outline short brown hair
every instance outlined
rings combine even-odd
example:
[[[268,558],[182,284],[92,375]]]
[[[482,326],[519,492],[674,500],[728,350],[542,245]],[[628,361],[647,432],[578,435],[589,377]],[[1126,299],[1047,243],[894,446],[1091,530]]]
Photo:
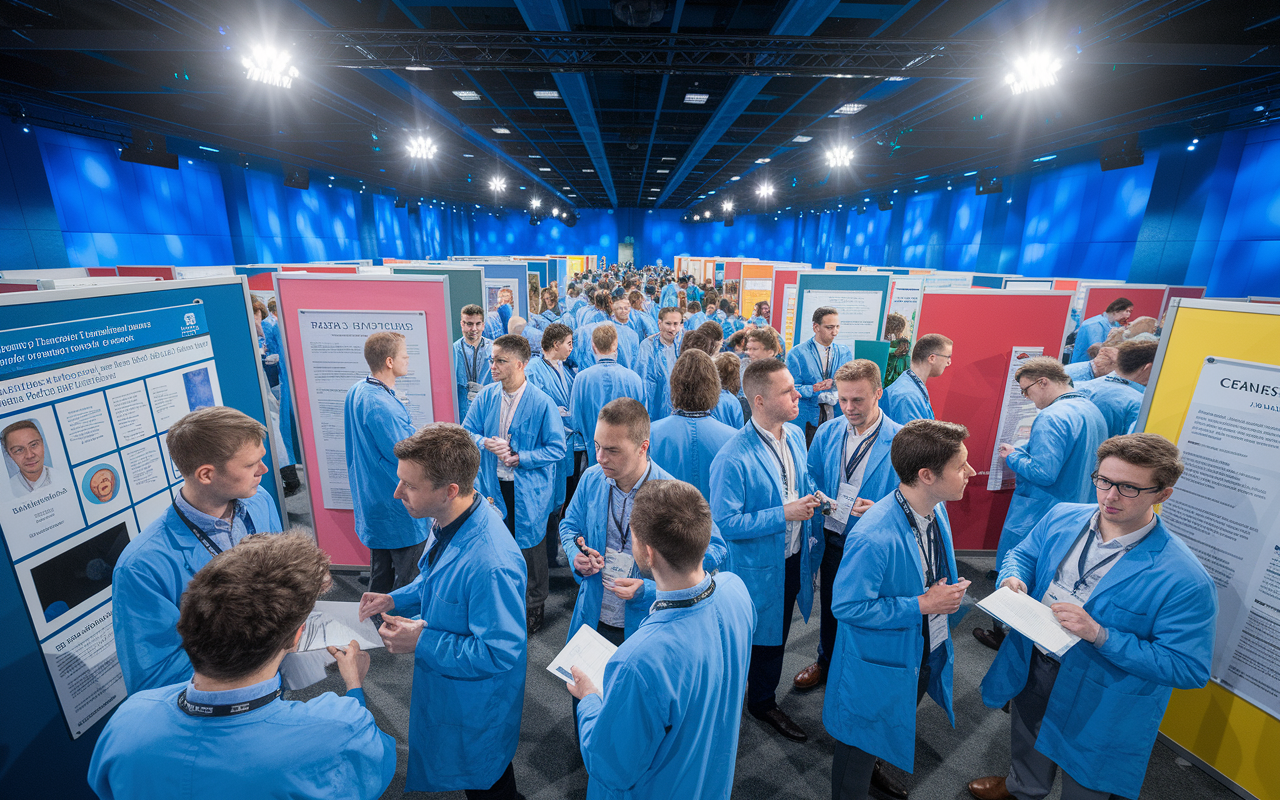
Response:
[[[572,336],[572,329],[564,324],[558,322],[552,323],[543,331],[541,342],[541,346],[544,351],[553,348],[566,338]]]
[[[742,375],[743,392],[749,402],[754,406],[754,397],[763,393],[773,374],[787,369],[785,363],[773,358],[769,358],[751,362]]]
[[[869,381],[874,391],[882,388],[881,371],[877,364],[867,359],[855,359],[841,365],[837,370],[834,376],[835,382],[850,382],[864,380]]]
[[[933,420],[920,419],[909,422],[894,435],[891,447],[891,462],[902,484],[913,487],[918,482],[920,470],[927,469],[936,475],[941,474],[950,460],[959,452],[962,444],[970,434],[965,426],[955,423]]]
[[[626,428],[630,441],[638,446],[650,437],[650,419],[647,410],[643,404],[633,398],[621,397],[608,402],[601,410],[598,415],[597,422]]]
[[[618,333],[613,325],[605,324],[600,324],[592,331],[591,338],[593,348],[598,352],[602,354],[608,353],[614,351],[617,347],[619,338]]]
[[[404,334],[393,331],[379,331],[372,334],[366,339],[363,350],[365,360],[371,371],[375,373],[386,368],[386,360],[395,358],[401,345],[405,340]]]
[[[504,334],[493,341],[493,348],[503,350],[506,354],[517,357],[522,363],[527,364],[531,356],[531,349],[529,340],[518,334]]]
[[[639,290],[634,290],[629,293],[628,298],[632,306],[637,309],[643,310],[644,300],[644,296]]]
[[[781,345],[777,333],[770,327],[757,327],[746,331],[746,338],[747,342],[754,340],[761,344],[764,349],[772,351],[776,354],[781,352]]]
[[[673,313],[680,314],[680,310],[678,307],[670,306],[665,306],[658,311],[657,319],[660,321],[669,314]]]
[[[0,435],[0,444],[7,452],[7,438],[10,434],[23,429],[28,429],[33,430],[42,435],[40,430],[33,420],[29,419],[24,419],[13,423],[4,428]]]
[[[697,313],[701,311],[702,307],[699,301],[695,301],[687,302],[687,310],[691,313]]]
[[[690,349],[686,346],[673,367],[670,375],[671,397],[672,406],[679,410],[694,412],[710,411],[718,405],[720,390],[719,373],[710,355],[699,349]],[[686,344],[690,337],[686,335]]]
[[[943,335],[934,333],[924,335],[918,339],[913,348],[911,358],[912,362],[923,362],[933,355],[948,347],[953,346],[953,340]]]
[[[705,334],[710,341],[717,343],[722,341],[724,337],[723,329],[719,323],[712,320],[708,320],[700,325],[697,330]]]
[[[269,312],[267,308],[259,298],[253,296],[252,301],[252,308],[254,312],[260,316],[263,321],[269,317]]]
[[[1105,310],[1108,313],[1114,313],[1133,308],[1134,303],[1131,300],[1125,297],[1119,297],[1109,303]]]
[[[708,504],[696,487],[682,481],[651,479],[642,484],[634,499],[631,520],[632,530],[637,540],[655,549],[673,569],[684,572],[691,571],[702,563],[711,538],[712,520]]]
[[[829,315],[839,315],[835,308],[827,306],[822,306],[814,310],[812,317],[812,324],[821,324],[823,319]]]
[[[211,465],[220,470],[246,445],[264,443],[267,431],[263,424],[235,409],[224,406],[211,406],[194,411],[184,416],[171,426],[166,436],[166,443],[172,462],[184,478],[190,478],[202,465]]]
[[[1159,342],[1153,341],[1125,341],[1118,346],[1117,367],[1119,372],[1131,374],[1141,370],[1145,365],[1153,363],[1159,346]]]
[[[426,479],[437,489],[452,484],[459,485],[459,494],[465,496],[473,490],[481,459],[480,452],[465,429],[458,424],[438,422],[425,425],[411,436],[396,443],[393,453],[398,459],[415,463],[421,468]]]
[[[725,352],[714,356],[714,362],[719,375],[721,390],[729,392],[736,395],[741,387],[741,360],[735,353]]]
[[[261,668],[282,651],[293,647],[295,634],[307,619],[328,581],[330,560],[307,532],[297,529],[279,534],[256,534],[245,537],[236,546],[216,556],[189,581],[181,599],[177,629],[195,672],[222,681],[242,678]]]
[[[460,317],[473,316],[484,316],[485,313],[483,308],[477,304],[468,304],[463,306],[460,312]]]
[[[277,308],[277,301],[275,297],[269,297],[266,304],[269,312],[274,313]]]
[[[887,315],[884,330],[886,337],[896,338],[905,333],[907,322],[905,317],[895,312],[892,312]]]
[[[1153,433],[1134,433],[1111,437],[1103,442],[1097,450],[1097,461],[1099,465],[1107,458],[1114,457],[1136,466],[1153,469],[1153,479],[1161,490],[1175,485],[1183,471],[1184,467],[1178,448],[1164,437]]]
[[[1055,383],[1062,384],[1070,384],[1070,379],[1062,364],[1058,359],[1048,356],[1037,356],[1026,359],[1015,372],[1014,379],[1020,382],[1024,377],[1034,380],[1045,378]]]
[[[736,351],[740,348],[745,348],[745,345],[748,331],[745,329],[741,329],[732,333],[726,342],[726,346],[731,350]]]

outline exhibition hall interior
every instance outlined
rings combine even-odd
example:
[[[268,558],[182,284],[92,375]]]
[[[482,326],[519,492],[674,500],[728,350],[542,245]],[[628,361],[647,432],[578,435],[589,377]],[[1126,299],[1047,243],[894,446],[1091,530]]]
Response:
[[[1280,7],[1228,0],[0,0],[0,566],[0,626],[10,722],[0,736],[0,796],[15,797],[607,798],[1280,799],[1280,210]]]

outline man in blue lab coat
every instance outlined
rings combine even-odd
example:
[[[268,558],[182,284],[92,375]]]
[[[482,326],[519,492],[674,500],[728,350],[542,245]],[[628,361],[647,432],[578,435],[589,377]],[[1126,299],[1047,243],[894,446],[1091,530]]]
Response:
[[[656,584],[653,611],[607,661],[601,688],[574,666],[568,688],[576,699],[581,751],[589,777],[588,798],[641,797],[664,798],[728,798],[731,792],[755,616],[753,602],[742,580],[732,573],[706,574],[704,553],[712,536],[709,508],[694,488],[676,480],[650,480],[636,493],[633,532],[636,566]]]
[[[191,662],[183,650],[177,628],[180,599],[191,577],[217,554],[232,547],[247,535],[280,531],[280,517],[273,498],[259,482],[267,470],[263,462],[265,427],[247,415],[223,405],[193,411],[172,425],[165,438],[170,460],[185,482],[168,510],[155,520],[127,545],[115,565],[112,578],[113,632],[126,688],[130,694],[186,681],[192,674]]]
[[[742,367],[741,358],[734,352],[722,352],[713,357],[720,381],[720,397],[712,413],[713,417],[732,428],[739,429],[745,424],[742,401],[739,396]]]
[[[494,341],[491,368],[495,382],[481,390],[463,423],[481,453],[480,492],[492,500],[523,553],[528,567],[527,617],[530,634],[541,628],[549,578],[544,544],[547,520],[553,509],[556,470],[567,451],[563,420],[553,399],[526,378],[525,369],[530,357],[528,341],[516,334],[507,334]]]
[[[530,341],[532,351],[534,355],[540,354],[543,331],[551,324],[561,322],[562,312],[556,290],[549,287],[542,290],[540,297],[542,305],[541,313],[531,315],[522,334]]]
[[[807,470],[803,432],[788,422],[797,416],[799,394],[784,363],[772,357],[753,362],[745,372],[744,388],[752,403],[752,419],[725,445],[711,465],[711,507],[713,519],[728,542],[732,566],[743,578],[757,609],[758,623],[754,635],[747,691],[747,710],[792,741],[807,741],[807,734],[775,703],[792,613],[797,598],[806,621],[812,606],[812,577],[820,564],[823,542],[820,529],[815,536],[809,525],[818,502]]]
[[[949,633],[949,615],[957,614],[969,582],[958,575],[945,503],[962,499],[969,478],[977,473],[967,464],[966,427],[952,423],[920,419],[907,424],[894,436],[890,458],[902,484],[891,495],[876,502],[863,514],[855,535],[847,540],[842,563],[833,587],[833,613],[840,623],[823,709],[824,726],[837,741],[832,765],[832,797],[841,800],[865,800],[878,756],[908,772],[913,772],[917,707],[926,692],[943,708],[953,726],[952,687],[954,648]]]
[[[1116,368],[1113,372],[1093,380],[1078,384],[1076,388],[1093,402],[1101,412],[1107,424],[1107,436],[1116,436],[1128,433],[1137,422],[1145,390],[1159,343],[1154,341],[1127,341],[1120,344],[1117,350]]]
[[[1131,316],[1133,305],[1132,301],[1124,297],[1119,297],[1111,302],[1102,313],[1088,319],[1082,323],[1077,331],[1072,356],[1072,363],[1088,360],[1088,348],[1093,344],[1101,344],[1113,328],[1123,326]]]
[[[468,304],[461,309],[460,320],[463,336],[452,344],[453,371],[457,395],[458,421],[464,420],[471,403],[482,387],[492,382],[489,361],[492,350],[492,340],[484,338],[484,313],[482,307],[476,304]]]
[[[175,797],[202,798],[379,798],[388,786],[396,768],[396,740],[378,729],[372,714],[364,706],[362,685],[370,660],[354,640],[342,648],[329,646],[347,690],[345,698],[327,692],[305,703],[281,700],[279,667],[286,654],[297,646],[318,596],[329,587],[329,559],[306,533],[290,533],[276,536],[254,535],[206,564],[188,584],[176,630],[195,672],[189,681],[131,694],[107,723],[95,747],[87,779],[102,800]]]
[[[357,536],[371,550],[369,591],[384,593],[409,583],[418,573],[418,565],[431,521],[411,518],[394,494],[397,483],[395,443],[412,435],[415,429],[408,408],[395,394],[396,379],[408,375],[409,361],[404,334],[391,331],[379,331],[369,336],[364,345],[364,357],[370,368],[370,375],[356,383],[347,393],[344,410],[344,435],[347,467]]]
[[[571,405],[572,386],[576,378],[576,370],[566,364],[573,347],[572,330],[562,323],[551,323],[543,333],[542,340],[546,346],[541,355],[532,357],[526,370],[527,379],[545,392],[556,405],[563,425],[566,442],[566,454],[557,464],[555,478],[555,496],[552,502],[552,511],[547,520],[547,533],[550,558],[555,559],[553,550],[559,548],[558,530],[570,484],[576,486],[586,462],[585,446],[581,435],[572,428]]]
[[[1027,536],[1030,530],[1057,504],[1086,502],[1092,493],[1091,474],[1096,466],[1096,450],[1106,438],[1107,423],[1098,408],[1080,392],[1073,389],[1061,363],[1057,359],[1042,356],[1027,359],[1014,374],[1024,396],[1039,409],[1026,444],[1017,446],[1006,443],[999,444],[998,453],[1016,476],[1016,485],[999,541],[996,564],[1002,564],[1007,553]],[[974,628],[974,636],[986,646],[997,649],[1005,634],[998,624],[991,629]]]
[[[934,419],[935,415],[926,386],[929,380],[941,376],[952,360],[953,341],[940,334],[927,334],[918,339],[912,350],[911,366],[885,390],[880,408],[896,422],[903,425],[915,419]]]
[[[589,347],[593,350],[594,364],[579,373],[572,388],[571,403],[571,427],[580,433],[587,444],[586,452],[589,466],[596,464],[596,451],[590,444],[594,439],[596,419],[601,409],[611,400],[622,397],[629,397],[644,402],[644,391],[640,379],[634,372],[617,361],[617,328],[610,325],[600,325],[592,332]]]
[[[1062,627],[1081,638],[1061,658],[1047,653],[1016,631],[1009,634],[981,684],[984,704],[996,709],[1011,701],[1011,767],[1008,777],[992,776],[971,781],[969,791],[980,800],[1041,799],[1049,793],[1059,768],[1063,775],[1062,800],[1103,800],[1112,796],[1138,797],[1153,745],[1173,687],[1185,690],[1203,687],[1210,677],[1218,597],[1214,582],[1192,551],[1165,527],[1153,508],[1168,499],[1183,468],[1176,446],[1156,434],[1143,433],[1110,438],[1098,450],[1093,504],[1058,504],[1000,563],[1000,585],[1048,604]]]
[[[1120,335],[1110,336],[1111,342],[1105,342],[1099,345],[1096,354],[1088,360],[1070,363],[1063,366],[1065,370],[1076,386],[1093,379],[1107,375],[1114,369],[1117,352],[1116,347],[1119,343]]]
[[[649,336],[656,334],[658,330],[656,318],[652,314],[645,310],[645,301],[641,292],[633,290],[628,294],[628,306],[626,322],[637,335],[641,343]],[[615,319],[619,319],[618,314],[618,309],[615,309]]]
[[[660,420],[672,413],[669,394],[669,376],[675,364],[683,335],[681,315],[677,308],[665,306],[658,311],[658,333],[645,339],[640,345],[637,372],[644,384],[644,401],[652,422]]]
[[[811,444],[815,434],[821,425],[836,416],[835,409],[837,401],[834,385],[834,376],[841,365],[851,360],[854,356],[847,346],[835,343],[840,327],[838,312],[833,308],[824,306],[815,310],[812,316],[813,335],[809,340],[794,348],[788,353],[786,359],[789,371],[795,376],[796,386],[801,395],[799,416],[796,423],[804,429],[807,443]]]
[[[575,347],[573,358],[578,369],[582,370],[595,364],[595,355],[591,345],[593,332],[600,327],[610,327],[615,329],[617,342],[616,358],[619,364],[634,371],[639,359],[639,338],[629,327],[610,318],[604,318],[578,325],[574,332]],[[597,309],[610,313],[612,301],[606,293],[598,292],[596,296],[598,300]]]
[[[706,313],[702,311],[700,303],[696,300],[688,303],[687,306],[689,313],[689,317],[685,321],[684,326],[686,331],[696,330],[701,325],[708,320]]]
[[[264,336],[264,351],[267,356],[275,356],[279,372],[279,393],[277,397],[280,403],[280,427],[284,446],[292,461],[294,450],[291,391],[286,358],[278,319],[273,316],[269,316],[262,321]]]
[[[511,763],[518,743],[527,665],[525,563],[498,510],[474,485],[482,459],[467,431],[450,423],[431,423],[397,445],[399,483],[397,494],[413,517],[436,520],[418,578],[389,594],[365,593],[358,609],[362,620],[381,613],[383,621],[379,632],[390,654],[414,653],[414,669],[410,719],[407,791],[464,791],[471,800],[516,800],[519,796]],[[495,342],[495,352],[504,354],[509,335]]]
[[[710,500],[710,467],[715,457],[738,431],[713,417],[712,412],[720,400],[719,382],[716,367],[710,356],[700,350],[690,348],[681,354],[670,376],[672,403],[675,409],[674,414],[652,424],[652,458],[674,477],[696,486],[706,500]],[[686,342],[693,340],[695,334],[686,335]]]

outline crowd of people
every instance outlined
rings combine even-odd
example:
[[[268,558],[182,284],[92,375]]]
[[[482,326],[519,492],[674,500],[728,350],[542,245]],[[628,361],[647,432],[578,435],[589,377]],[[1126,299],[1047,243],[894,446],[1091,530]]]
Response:
[[[883,368],[839,345],[840,315],[828,306],[812,312],[812,336],[787,352],[761,306],[748,321],[712,286],[657,270],[619,268],[544,290],[528,320],[467,305],[453,354],[459,421],[414,427],[395,387],[411,366],[402,334],[375,332],[363,346],[370,373],[348,393],[343,422],[356,532],[371,552],[369,584],[358,615],[375,620],[387,651],[413,657],[407,791],[464,790],[469,798],[520,798],[512,762],[519,740],[529,640],[544,627],[549,571],[562,563],[578,585],[568,635],[586,625],[617,646],[598,685],[576,666],[566,678],[590,797],[729,797],[743,711],[792,742],[810,736],[777,701],[795,605],[806,623],[818,606],[819,641],[813,663],[790,679],[796,691],[824,690],[823,727],[837,742],[831,770],[832,798],[908,795],[883,763],[913,771],[917,707],[926,694],[957,724],[952,707],[953,635],[969,583],[957,570],[947,504],[963,500],[971,476],[964,420],[936,420],[928,386],[952,363],[954,342],[938,331],[917,336],[887,388]],[[981,684],[984,704],[1012,710],[1008,774],[975,778],[967,789],[980,800],[1045,798],[1060,771],[1065,800],[1137,796],[1170,690],[1205,685],[1214,638],[1217,594],[1207,572],[1155,514],[1183,471],[1177,447],[1157,435],[1133,432],[1157,345],[1155,325],[1127,318],[1131,303],[1121,301],[1081,326],[1073,365],[1048,356],[1025,360],[1014,379],[1039,411],[1027,442],[999,448],[1017,483],[999,542],[997,584],[1041,601],[1080,643],[1058,655],[995,622],[972,635],[999,652]],[[356,644],[330,649],[348,691],[303,702],[283,700],[279,670],[328,581],[328,561],[304,532],[280,533],[278,508],[263,486],[266,428],[238,411],[218,406],[193,412],[169,429],[167,450],[185,481],[171,508],[130,543],[116,565],[113,625],[129,697],[104,729],[90,768],[89,783],[103,798],[235,793],[285,797],[379,797],[395,773],[396,747],[362,702],[369,657]],[[900,316],[885,327],[896,353],[905,334]]]

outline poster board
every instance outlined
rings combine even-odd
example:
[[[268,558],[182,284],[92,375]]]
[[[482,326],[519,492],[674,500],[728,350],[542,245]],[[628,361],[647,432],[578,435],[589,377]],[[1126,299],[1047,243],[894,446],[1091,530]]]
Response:
[[[290,386],[308,482],[309,503],[318,544],[329,554],[334,565],[361,566],[369,564],[369,553],[354,533],[354,514],[349,510],[326,508],[321,485],[325,478],[320,469],[323,459],[318,449],[327,438],[331,448],[340,447],[343,428],[342,398],[325,393],[325,404],[313,403],[313,394],[330,382],[314,371],[302,348],[307,341],[300,329],[307,312],[313,316],[327,311],[361,315],[370,325],[365,333],[347,343],[335,341],[330,347],[344,347],[349,343],[362,350],[364,338],[384,324],[375,314],[382,311],[402,322],[404,312],[423,315],[427,366],[420,377],[428,386],[433,420],[452,422],[456,419],[456,398],[449,355],[452,341],[449,337],[449,283],[447,277],[419,275],[378,275],[336,276],[278,273],[275,278],[280,307],[280,327],[284,340]],[[341,369],[342,354],[334,354],[325,369]]]
[[[142,276],[106,276],[102,277],[70,278],[41,279],[38,283],[39,290],[70,289],[143,283],[153,283],[159,281],[159,278]]]
[[[1120,297],[1128,298],[1133,304],[1130,321],[1142,316],[1149,316],[1158,319],[1163,308],[1168,286],[1163,284],[1121,284],[1115,285],[1086,287],[1086,291],[1081,321],[1085,320],[1102,313],[1111,302]]]
[[[1214,300],[1173,299],[1136,429],[1157,433],[1174,442],[1179,442],[1205,359],[1211,356],[1280,366],[1280,351],[1274,344],[1280,340],[1280,308]],[[1210,683],[1206,688],[1188,691],[1174,690],[1161,727],[1162,739],[1185,757],[1203,767],[1242,795],[1249,794],[1262,800],[1280,799],[1280,760],[1274,757],[1280,746],[1280,721],[1216,683]]]
[[[997,274],[991,274],[973,273],[971,276],[970,285],[974,288],[1004,288],[1004,282],[1009,276]]]
[[[904,277],[896,276],[890,288],[890,299],[887,313],[898,313],[906,319],[907,325],[904,337],[914,344],[920,303],[924,289],[924,278],[908,276]]]
[[[528,320],[530,306],[529,287],[527,278],[528,268],[525,263],[478,263],[484,269],[484,301],[482,305],[487,313],[495,310],[499,293],[504,289],[511,289],[514,298],[513,316],[520,316]]]
[[[393,275],[433,275],[449,277],[449,319],[450,341],[454,342],[462,337],[460,318],[461,308],[469,304],[483,305],[484,299],[484,273],[482,267],[466,266],[393,266]]]
[[[235,265],[220,265],[216,266],[178,266],[174,268],[175,279],[181,280],[210,277],[219,277],[232,276],[238,274]]]
[[[1162,320],[1169,307],[1170,303],[1174,298],[1187,299],[1200,299],[1204,297],[1207,288],[1203,286],[1179,286],[1169,285],[1161,309],[1160,316],[1156,318]]]
[[[358,267],[354,265],[315,264],[309,263],[296,263],[294,264],[280,264],[279,269],[283,272],[305,272],[317,274],[348,275],[358,275]]]
[[[797,279],[797,314],[792,339],[788,344],[792,349],[813,336],[811,319],[814,310],[821,306],[832,306],[840,312],[841,330],[835,341],[851,346],[858,340],[881,340],[888,302],[889,286],[893,278],[890,274],[870,273],[830,272],[823,270],[800,272]]]
[[[967,290],[926,290],[921,300],[918,334],[940,333],[954,340],[952,365],[941,376],[927,382],[936,419],[966,424],[971,436],[966,440],[970,463],[978,475],[969,482],[963,500],[948,504],[956,550],[996,550],[1013,490],[989,491],[987,485],[1003,399],[1006,394],[1010,354],[1014,347],[1043,347],[1045,354],[1060,354],[1071,300],[1070,292],[1021,292],[972,288]],[[977,325],[973,320],[1004,320],[1001,325]]]
[[[11,280],[26,280],[33,281],[44,278],[76,278],[89,277],[91,268],[51,268],[49,269],[32,269],[0,270],[0,279]],[[111,274],[115,274],[115,268],[107,268]]]
[[[738,302],[740,315],[745,319],[750,319],[754,314],[754,308],[757,302],[769,302],[772,313],[772,291],[774,267],[771,263],[742,263]]]
[[[1009,289],[1014,289],[1024,291],[1050,291],[1056,288],[1054,279],[1050,278],[1031,278],[1016,276],[1009,276],[1004,279],[1002,288]]]
[[[10,510],[13,490],[9,471],[0,490],[4,500],[4,564],[0,565],[0,633],[6,641],[5,669],[8,711],[17,723],[7,726],[2,745],[9,754],[2,780],[6,797],[93,797],[84,777],[105,716],[124,697],[110,621],[110,569],[126,535],[132,536],[166,509],[177,484],[162,441],[171,421],[196,406],[217,400],[267,424],[267,393],[250,324],[247,291],[241,278],[221,278],[177,283],[145,283],[0,296],[0,338],[8,346],[59,327],[63,332],[48,338],[68,337],[35,362],[14,360],[42,350],[8,347],[0,367],[0,387],[51,378],[45,386],[58,394],[30,396],[6,391],[0,427],[31,417],[43,429],[45,458],[53,486],[61,481],[67,493],[49,501],[61,523],[32,528]],[[283,492],[278,481],[268,478],[263,484],[283,509]],[[70,565],[72,581],[63,587],[51,572]],[[97,476],[112,492],[88,500]],[[72,341],[97,345],[77,353],[64,346]],[[34,597],[43,612],[34,618],[29,612]],[[43,650],[66,644],[47,661]],[[83,677],[82,685],[68,689],[77,674]],[[76,376],[56,382],[49,373]]]
[[[788,332],[795,322],[795,288],[791,292],[792,303],[789,309],[786,290],[788,286],[795,287],[799,270],[788,267],[775,266],[771,293],[771,297],[778,298],[777,302],[771,303],[771,309],[770,322],[773,328],[784,335],[783,339],[784,343],[792,341]]]
[[[171,265],[118,265],[116,269],[116,275],[123,277],[151,277],[163,280],[176,280],[175,267]]]
[[[35,279],[0,279],[0,294],[20,292],[34,292],[40,289],[39,280]]]

